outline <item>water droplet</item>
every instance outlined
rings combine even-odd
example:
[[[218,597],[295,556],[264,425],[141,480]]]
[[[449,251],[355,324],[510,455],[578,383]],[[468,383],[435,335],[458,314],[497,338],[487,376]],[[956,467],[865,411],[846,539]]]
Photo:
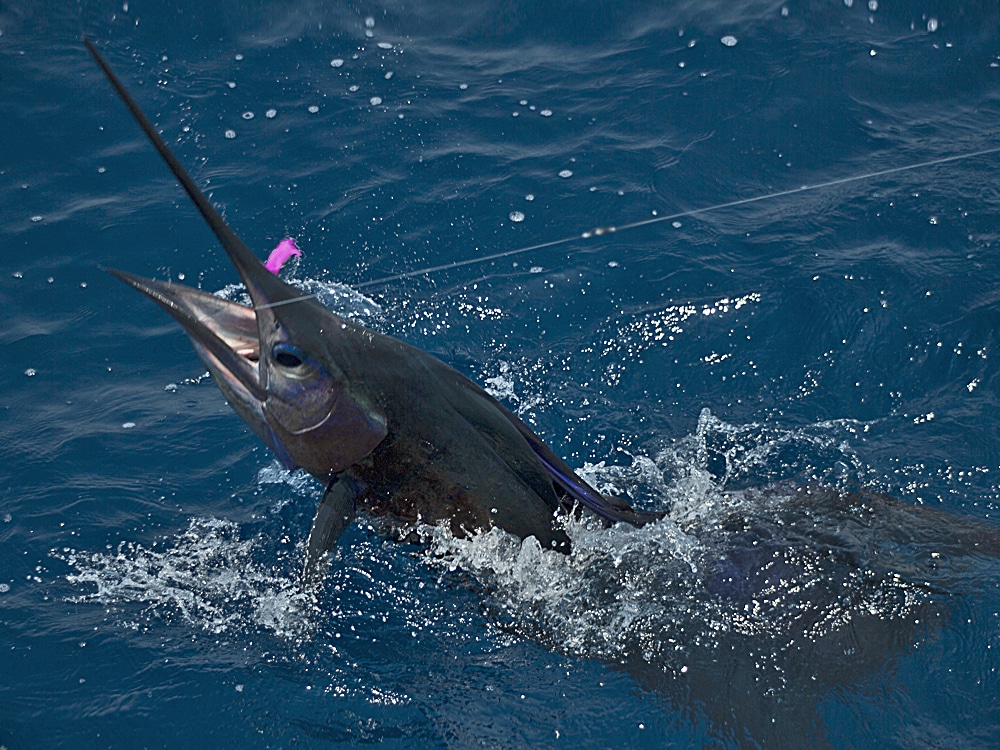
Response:
[[[519,104],[522,106],[526,106],[528,105],[528,101],[524,99],[523,99],[519,101]]]
[[[929,223],[932,225],[937,225],[938,223],[938,217],[934,216],[933,216],[929,218]]]
[[[524,197],[526,201],[533,201],[535,198],[534,194],[528,194]]]
[[[43,216],[39,215],[35,215],[31,217],[30,221],[34,223],[37,223],[43,221]]]
[[[933,17],[928,19],[927,26],[927,30],[932,33],[938,30],[938,20]]]
[[[365,18],[364,24],[366,28],[371,29],[375,27],[375,21],[374,17],[369,16]]]
[[[530,267],[529,272],[533,274],[541,273],[543,270],[543,268],[539,266],[534,266]]]
[[[558,173],[558,176],[565,179],[571,177],[573,174],[572,170],[564,169]]]
[[[351,85],[348,90],[351,92],[356,92],[359,90],[359,86],[355,84],[356,85]]]
[[[102,174],[106,172],[106,168],[102,166],[97,169],[98,173]]]
[[[384,78],[386,80],[388,80],[392,78],[394,73],[393,71],[389,71],[385,73]]]
[[[517,111],[515,111],[511,113],[513,117],[518,117],[520,113]]]
[[[250,111],[247,111],[242,114],[242,118],[245,120],[250,120],[254,118],[254,113]]]
[[[393,45],[391,43],[387,42],[380,42],[376,45],[381,49],[385,50],[389,50],[393,49]]]
[[[846,7],[851,8],[853,5],[853,0],[843,0]]]
[[[509,217],[512,222],[521,222],[525,220],[525,215],[522,211],[515,211],[510,212]]]
[[[330,63],[331,67],[338,68],[344,65],[344,60],[340,58],[332,59]]]
[[[243,54],[239,53],[238,52],[235,56],[235,60],[240,61],[242,61],[244,58]]]
[[[131,429],[137,426],[134,422],[126,422],[122,424],[122,428],[125,429]]]
[[[609,261],[607,265],[608,265],[609,268],[614,268],[619,267],[619,263],[616,261]]]
[[[681,228],[682,224],[678,221],[673,221],[672,224],[673,228]]]
[[[547,109],[542,109],[539,114],[544,117],[549,117],[553,114],[551,110]]]
[[[464,83],[459,85],[460,90],[467,90],[468,88],[468,84]]]
[[[235,131],[231,129],[227,129],[224,134],[225,138],[228,139],[235,139],[236,137],[236,133]]]
[[[33,377],[37,374],[37,370],[34,368],[28,368],[24,371],[24,375],[28,377]]]
[[[318,113],[319,111],[319,107],[315,105],[312,105],[308,107],[308,112],[312,114]]]
[[[382,102],[382,98],[377,96],[375,96],[370,99],[370,103],[372,106],[376,106],[381,104]]]
[[[0,593],[5,593],[9,592],[10,588],[9,584],[5,583],[0,583]]]
[[[235,89],[236,87],[236,83],[234,82],[227,82],[226,86],[227,85],[230,89]]]
[[[738,42],[737,37],[730,35],[726,35],[721,38],[721,43],[727,47],[731,47],[735,46]]]
[[[878,7],[878,0],[868,0],[868,7],[871,12],[875,12]]]
[[[268,109],[265,113],[265,117],[269,119],[273,119],[277,114],[277,113],[276,109],[271,108],[273,109]]]
[[[23,272],[17,271],[15,271],[10,275],[14,278],[19,279],[23,278]]]

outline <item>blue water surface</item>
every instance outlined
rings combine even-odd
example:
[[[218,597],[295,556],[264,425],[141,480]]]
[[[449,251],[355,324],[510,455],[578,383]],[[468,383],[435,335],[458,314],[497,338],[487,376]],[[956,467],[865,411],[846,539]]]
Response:
[[[6,748],[205,747],[715,747],[996,748],[1000,739],[1000,351],[1000,152],[880,175],[885,170],[1000,148],[1000,9],[995,2],[856,0],[648,2],[380,2],[125,0],[55,4],[14,0],[0,4],[0,315],[0,745]],[[90,35],[232,227],[262,256],[289,235],[305,252],[283,274],[340,312],[431,352],[490,389],[598,487],[669,515],[643,530],[573,525],[570,559],[494,532],[470,541],[426,528],[424,544],[396,544],[363,522],[344,533],[318,611],[297,596],[303,544],[322,488],[303,474],[285,472],[227,405],[179,329],[160,309],[104,272],[111,267],[240,296],[235,271],[84,49]],[[582,239],[580,234],[786,191],[791,193]]]

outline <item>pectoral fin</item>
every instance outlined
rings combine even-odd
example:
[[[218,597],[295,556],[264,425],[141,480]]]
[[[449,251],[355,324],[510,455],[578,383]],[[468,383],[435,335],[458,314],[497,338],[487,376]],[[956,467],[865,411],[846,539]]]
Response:
[[[307,543],[306,554],[302,583],[304,590],[314,590],[322,583],[328,570],[330,554],[342,533],[356,516],[355,502],[358,492],[351,482],[333,479],[327,487],[318,507]]]

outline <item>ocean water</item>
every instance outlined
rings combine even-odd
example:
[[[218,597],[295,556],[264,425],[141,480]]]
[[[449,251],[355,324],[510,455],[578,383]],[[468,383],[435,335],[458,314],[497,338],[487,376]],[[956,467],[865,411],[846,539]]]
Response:
[[[972,154],[1000,148],[1000,9],[997,4],[829,0],[770,2],[210,2],[125,0],[56,4],[0,2],[0,314],[0,745],[6,748],[423,746],[996,748],[1000,739],[1000,293],[1000,153]],[[641,530],[570,523],[575,553],[568,558],[494,532],[467,541],[424,527],[422,544],[394,544],[364,522],[346,531],[317,606],[297,594],[302,548],[322,488],[304,474],[285,472],[225,403],[176,324],[103,268],[181,281],[239,298],[235,271],[82,47],[90,36],[239,235],[262,256],[288,235],[305,253],[283,273],[338,311],[431,352],[492,390],[594,484],[668,516]],[[583,239],[594,227],[641,225]]]

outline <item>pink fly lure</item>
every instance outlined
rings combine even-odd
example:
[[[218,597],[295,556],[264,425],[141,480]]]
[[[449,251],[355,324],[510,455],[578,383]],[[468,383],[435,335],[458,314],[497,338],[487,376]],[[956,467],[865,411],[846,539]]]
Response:
[[[301,256],[301,252],[292,238],[287,238],[282,240],[270,254],[264,265],[267,270],[274,274],[278,274],[281,269],[290,257],[295,256]]]

